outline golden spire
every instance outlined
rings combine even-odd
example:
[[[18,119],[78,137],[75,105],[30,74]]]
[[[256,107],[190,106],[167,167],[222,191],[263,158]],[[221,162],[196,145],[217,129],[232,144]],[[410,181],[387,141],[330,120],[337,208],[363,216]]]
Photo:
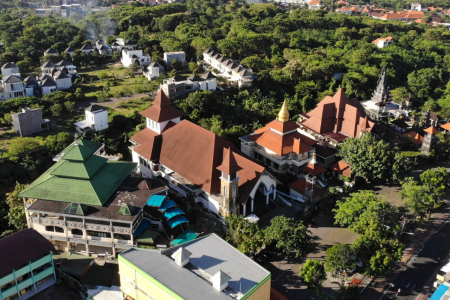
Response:
[[[286,102],[284,101],[281,109],[277,117],[277,120],[281,122],[285,122],[289,120],[289,114],[286,106]]]

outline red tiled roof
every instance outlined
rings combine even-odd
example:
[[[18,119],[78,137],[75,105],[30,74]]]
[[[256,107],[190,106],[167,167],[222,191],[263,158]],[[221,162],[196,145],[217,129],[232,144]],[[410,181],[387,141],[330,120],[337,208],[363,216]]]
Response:
[[[402,134],[404,136],[408,136],[410,137],[412,142],[417,145],[421,145],[424,139],[424,137],[415,132],[410,132]]]
[[[362,131],[366,130],[370,132],[373,128],[374,124],[370,119],[366,119],[367,116],[360,102],[356,99],[349,99],[341,87],[333,97],[327,96],[320,102],[314,110],[309,113],[310,119],[304,121],[300,124],[320,134],[331,133],[342,133],[343,136],[355,137],[359,137]]]
[[[309,5],[320,5],[321,3],[317,0],[311,0],[309,3]]]
[[[134,151],[139,154],[143,157],[149,160],[159,160],[160,153],[162,141],[162,136],[152,130],[148,128],[143,129],[143,130],[131,137],[131,139],[141,144],[134,148]]]
[[[303,178],[291,184],[290,183],[289,187],[304,196],[305,196],[306,184],[306,179]],[[324,191],[321,189],[316,185],[314,185],[313,198],[319,197],[320,196],[324,194]]]
[[[433,126],[430,127],[424,130],[426,132],[432,135],[434,135],[440,132]]]
[[[186,120],[183,120],[171,129],[162,133],[162,143],[160,159],[161,163],[190,181],[194,184],[199,186],[208,193],[213,194],[220,191],[220,171],[216,168],[223,162],[223,148],[232,148],[233,154],[238,166],[242,168],[239,172],[239,193],[241,201],[245,201],[261,175],[264,172],[265,168],[249,159],[237,149],[229,142],[215,134],[201,127]]]
[[[282,122],[276,119],[275,120],[267,124],[262,128],[259,129],[254,132],[259,133],[269,130],[267,129],[271,128],[281,133],[285,133],[296,130],[299,127],[295,122],[291,121]]]
[[[274,152],[279,155],[283,155],[288,154],[294,152],[294,143],[295,145],[295,150],[298,151],[304,150],[304,152],[312,150],[312,148],[304,142],[300,142],[300,144],[295,144],[294,140],[298,140],[303,138],[303,135],[296,131],[291,133],[285,134],[283,135],[273,130],[269,129],[259,134],[252,135],[247,138],[254,141],[258,144]]]
[[[147,128],[145,128],[131,137],[130,139],[137,142],[137,143],[142,144],[158,135],[158,133],[146,127]]]
[[[301,171],[306,172],[312,175],[318,175],[326,172],[328,170],[316,163],[309,162],[308,164],[300,168]]]
[[[186,115],[174,107],[173,108],[171,101],[167,97],[161,89],[157,96],[152,103],[152,106],[145,110],[140,113],[142,115],[156,122],[161,122],[168,121],[172,119],[180,117]]]
[[[428,23],[423,20],[421,19],[416,19],[415,22],[421,24],[426,24]]]
[[[221,165],[217,167],[218,170],[223,172],[226,174],[234,174],[243,169],[237,164],[237,163],[233,153],[230,148],[224,148],[223,151],[223,160]]]
[[[450,123],[445,123],[447,124],[441,125],[441,129],[442,128],[446,130],[450,130]]]
[[[351,177],[351,166],[342,160],[341,160],[331,165],[330,169],[331,168],[334,171],[344,176]]]

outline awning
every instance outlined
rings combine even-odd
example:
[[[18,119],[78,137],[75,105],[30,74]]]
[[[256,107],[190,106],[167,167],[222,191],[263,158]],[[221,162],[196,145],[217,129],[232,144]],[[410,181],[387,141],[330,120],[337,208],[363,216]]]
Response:
[[[165,199],[167,200],[164,200],[162,204],[158,210],[162,212],[163,212],[168,209],[174,207],[178,206],[177,205],[174,200],[169,199]]]
[[[175,208],[171,208],[166,210],[164,213],[164,217],[168,220],[172,218],[180,215],[184,215],[185,214],[180,208],[176,207]]]
[[[152,195],[148,200],[147,202],[147,206],[157,207],[159,208],[165,199],[167,197],[163,195]]]
[[[155,231],[147,229],[136,241],[140,243],[149,244],[154,244],[156,241],[157,236],[158,238],[159,232],[157,231]]]
[[[443,284],[440,284],[438,288],[433,294],[430,299],[431,300],[441,300],[449,288],[449,287]]]
[[[167,221],[169,225],[172,228],[176,227],[176,226],[181,224],[183,223],[187,223],[189,222],[187,218],[183,216],[177,216]]]
[[[186,230],[171,242],[170,244],[176,246],[194,240],[198,235],[198,234],[191,230]]]

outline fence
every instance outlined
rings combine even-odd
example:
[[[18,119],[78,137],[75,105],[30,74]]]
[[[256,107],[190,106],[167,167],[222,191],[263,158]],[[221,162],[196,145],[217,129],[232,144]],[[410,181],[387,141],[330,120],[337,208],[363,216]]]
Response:
[[[87,290],[84,288],[80,282],[70,276],[56,268],[55,267],[57,278],[59,279],[65,284],[70,287],[78,291],[84,295],[86,298],[88,295]]]

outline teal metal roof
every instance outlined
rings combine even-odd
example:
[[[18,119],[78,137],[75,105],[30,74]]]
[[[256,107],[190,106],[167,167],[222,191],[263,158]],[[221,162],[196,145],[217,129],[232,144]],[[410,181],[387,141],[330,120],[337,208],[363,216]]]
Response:
[[[198,234],[191,230],[187,230],[185,231],[174,239],[170,244],[174,245],[175,246],[180,245],[193,240],[198,236]]]
[[[431,300],[440,300],[442,299],[449,288],[449,287],[443,284],[441,284],[438,288],[433,294],[430,299]]]
[[[74,143],[66,149],[70,148],[71,158],[78,155],[83,155],[83,160],[72,160],[66,165],[66,157],[60,160],[51,167],[23,191],[19,195],[19,197],[76,203],[90,205],[102,206],[120,185],[130,174],[137,164],[131,162],[109,161],[102,158],[95,158],[85,157],[86,153],[94,153],[97,143],[82,140]],[[76,148],[71,148],[77,142]]]
[[[172,218],[180,215],[184,215],[185,214],[180,208],[176,207],[175,208],[171,208],[166,210],[164,213],[164,217],[168,220]]]
[[[171,208],[176,207],[177,205],[174,200],[169,199],[165,199],[162,204],[158,210],[162,212],[163,212],[168,209]]]
[[[167,221],[167,222],[171,228],[173,228],[183,223],[187,223],[189,222],[187,218],[181,215],[182,216],[177,216]]]
[[[148,199],[147,204],[147,206],[157,207],[159,208],[165,199],[167,197],[163,195],[153,195]]]

